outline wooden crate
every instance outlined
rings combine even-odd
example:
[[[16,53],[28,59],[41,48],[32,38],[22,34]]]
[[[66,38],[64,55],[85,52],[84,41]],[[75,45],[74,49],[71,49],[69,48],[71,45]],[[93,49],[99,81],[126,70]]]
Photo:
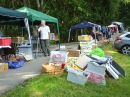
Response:
[[[21,42],[25,41],[24,40],[24,37],[12,37],[11,40],[12,43]]]

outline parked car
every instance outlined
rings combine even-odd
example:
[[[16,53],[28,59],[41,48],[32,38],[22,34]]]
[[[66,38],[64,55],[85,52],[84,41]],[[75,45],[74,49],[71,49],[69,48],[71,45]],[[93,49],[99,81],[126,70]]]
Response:
[[[127,33],[123,34],[116,38],[116,40],[114,42],[114,48],[120,51],[124,54],[126,55],[130,55],[130,32],[125,32]]]

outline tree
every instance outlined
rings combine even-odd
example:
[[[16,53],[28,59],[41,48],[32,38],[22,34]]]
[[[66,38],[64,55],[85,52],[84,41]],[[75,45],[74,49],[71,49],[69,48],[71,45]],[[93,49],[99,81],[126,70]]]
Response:
[[[107,25],[111,24],[112,21],[119,20],[125,22],[125,24],[129,25],[129,11],[128,4],[129,0],[97,0],[80,0],[80,3],[79,0],[0,0],[0,6],[6,7],[8,8],[15,9],[19,8],[23,6],[27,6],[33,9],[38,10],[54,17],[58,18],[59,22],[60,31],[61,35],[61,41],[63,42],[67,42],[68,34],[70,26],[78,23],[84,21],[88,21],[102,25]],[[14,27],[9,31],[11,32],[15,31],[16,27]],[[51,27],[52,32],[54,31],[53,27]],[[128,11],[126,16],[126,14],[125,14],[126,10]],[[14,33],[10,34],[13,36]],[[74,33],[72,33],[73,35],[71,36],[74,36]],[[11,3],[6,3],[9,2]]]

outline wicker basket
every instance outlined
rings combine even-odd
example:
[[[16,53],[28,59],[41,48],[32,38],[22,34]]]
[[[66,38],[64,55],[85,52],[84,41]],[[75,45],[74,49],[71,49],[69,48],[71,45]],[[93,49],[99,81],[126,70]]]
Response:
[[[52,70],[45,72],[51,75],[62,75],[64,71],[64,69],[59,69],[55,70]]]
[[[45,74],[46,73],[53,75],[62,75],[64,70],[60,67],[62,66],[56,66],[55,63],[50,63],[53,65],[49,65],[49,62],[45,62],[42,66],[42,70]]]

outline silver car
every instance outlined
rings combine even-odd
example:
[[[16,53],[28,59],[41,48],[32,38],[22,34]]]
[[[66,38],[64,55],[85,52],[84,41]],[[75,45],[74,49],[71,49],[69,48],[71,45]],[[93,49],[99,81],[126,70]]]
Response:
[[[114,48],[120,51],[122,51],[122,53],[126,55],[130,55],[130,32],[125,32],[127,33],[120,35],[122,36],[117,37],[115,41],[114,42]]]

